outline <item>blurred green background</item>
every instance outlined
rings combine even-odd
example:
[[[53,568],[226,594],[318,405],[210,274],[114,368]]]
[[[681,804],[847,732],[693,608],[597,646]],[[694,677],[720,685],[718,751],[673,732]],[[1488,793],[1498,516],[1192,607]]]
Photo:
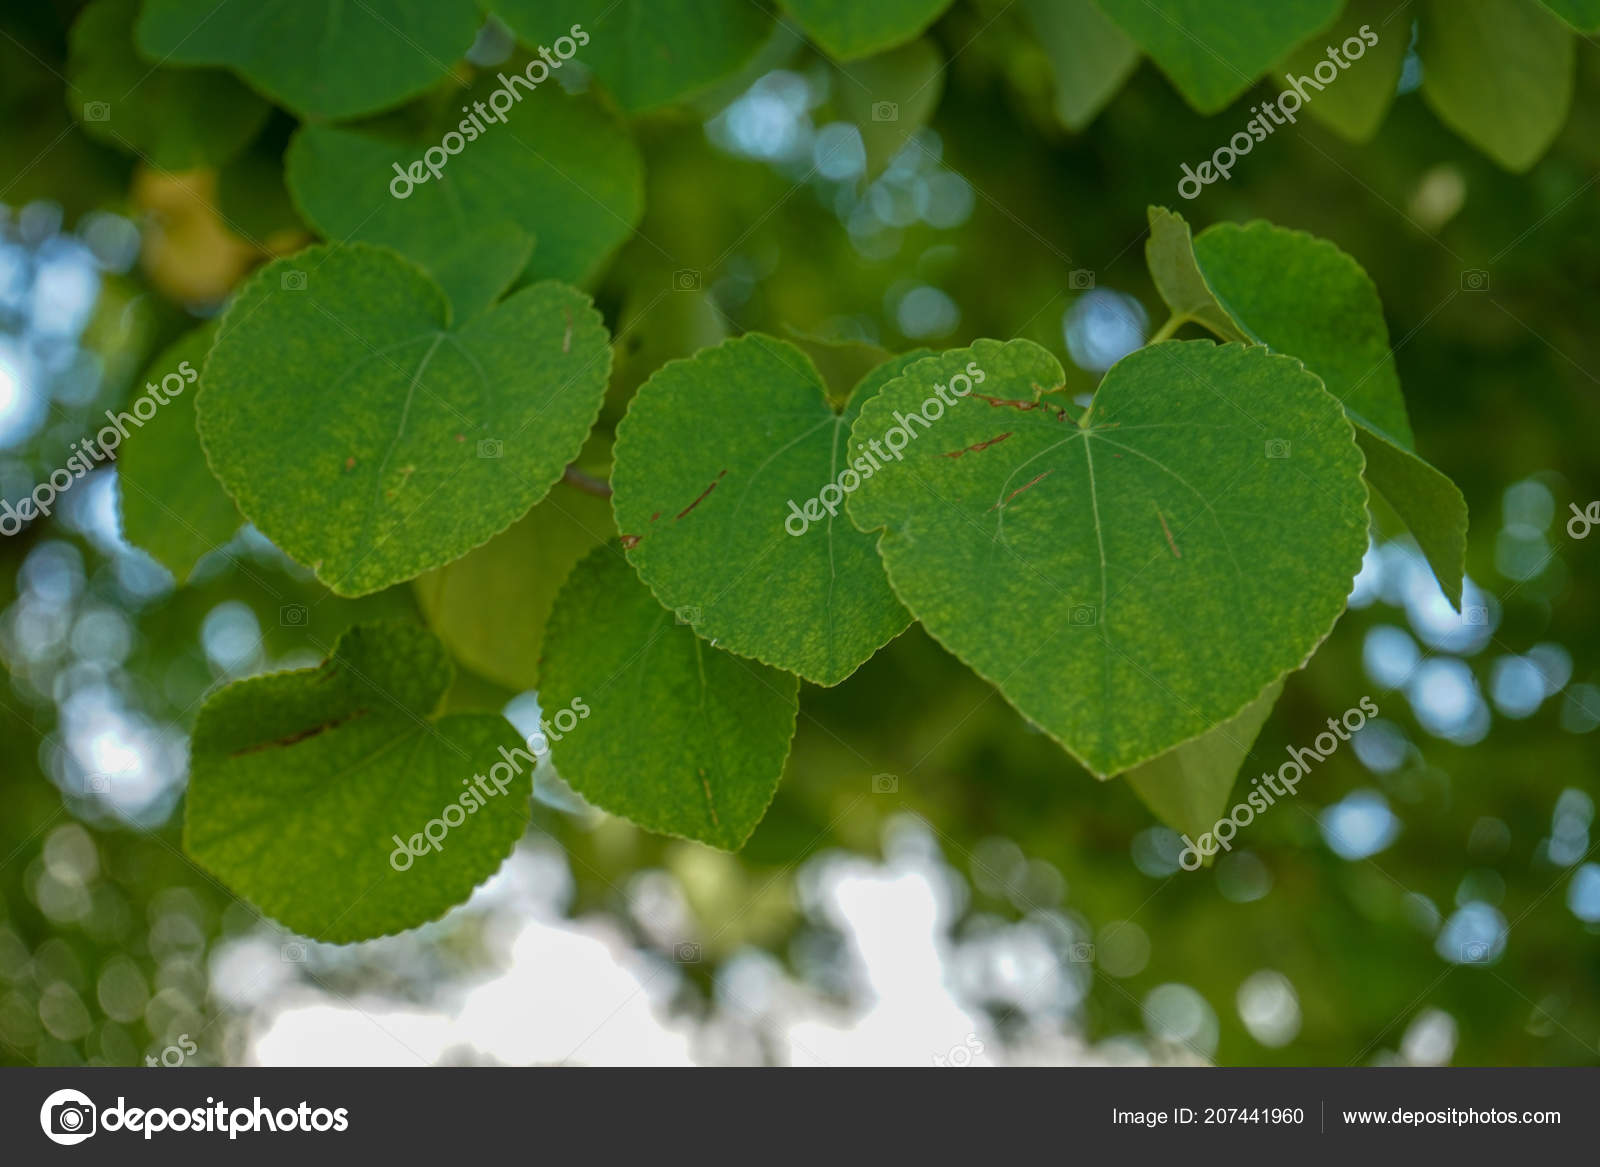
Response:
[[[634,385],[663,361],[744,329],[904,348],[1026,335],[1061,355],[1078,392],[1165,319],[1142,262],[1146,204],[1173,205],[1195,225],[1260,217],[1330,238],[1366,266],[1381,293],[1420,452],[1459,484],[1471,509],[1468,598],[1485,622],[1463,623],[1385,511],[1347,616],[1285,692],[1244,769],[1248,779],[1369,694],[1382,715],[1202,873],[1177,871],[1177,843],[1121,782],[1097,783],[915,626],[838,689],[802,688],[799,737],[771,813],[738,857],[648,835],[583,807],[544,771],[525,847],[473,902],[416,934],[343,949],[301,943],[255,915],[180,853],[186,734],[203,695],[221,680],[306,663],[356,619],[417,613],[409,586],[356,602],[332,597],[250,531],[181,586],[118,534],[114,471],[100,471],[63,495],[58,515],[0,543],[0,1060],[45,1065],[165,1061],[1086,1062],[1594,1064],[1600,1051],[1600,883],[1594,803],[1600,766],[1600,538],[1573,539],[1566,523],[1599,494],[1600,52],[1581,42],[1575,111],[1551,151],[1526,175],[1509,175],[1444,128],[1419,101],[1413,68],[1376,140],[1355,147],[1308,119],[1277,133],[1192,203],[1177,197],[1178,164],[1210,155],[1271,87],[1208,119],[1192,112],[1147,62],[1084,133],[1055,121],[1052,74],[1020,4],[958,2],[927,35],[946,63],[931,121],[870,181],[837,68],[782,29],[749,73],[698,104],[635,121],[648,179],[645,221],[591,289],[618,341],[611,423]],[[66,36],[78,4],[10,6],[0,39],[0,496],[20,498],[131,392],[147,358],[218,305],[254,263],[305,242],[275,176],[289,121],[280,112],[219,195],[242,240],[215,214],[216,176],[155,174],[85,136],[62,99]],[[528,714],[531,701],[465,673],[455,700]]]

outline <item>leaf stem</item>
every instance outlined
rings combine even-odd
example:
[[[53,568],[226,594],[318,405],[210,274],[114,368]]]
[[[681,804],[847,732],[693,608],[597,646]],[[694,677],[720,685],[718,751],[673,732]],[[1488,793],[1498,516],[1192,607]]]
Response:
[[[1165,324],[1149,339],[1148,344],[1155,344],[1170,338],[1185,323],[1189,322],[1189,316],[1175,313],[1171,315]]]
[[[610,498],[613,492],[611,485],[606,481],[590,475],[580,470],[574,465],[570,465],[564,470],[563,481],[580,490],[600,498]]]

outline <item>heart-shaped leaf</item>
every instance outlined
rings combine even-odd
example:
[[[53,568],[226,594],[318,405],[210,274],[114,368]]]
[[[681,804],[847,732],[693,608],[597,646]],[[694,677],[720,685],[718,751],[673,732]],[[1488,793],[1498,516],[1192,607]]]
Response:
[[[891,49],[922,34],[950,5],[953,0],[877,0],[869,5],[856,0],[784,0],[784,5],[809,37],[836,60],[846,61]]]
[[[1367,458],[1366,477],[1411,529],[1451,603],[1460,605],[1468,516],[1464,498],[1453,482],[1414,453],[1410,428],[1377,291],[1359,263],[1328,241],[1263,222],[1213,225],[1190,244],[1187,223],[1164,208],[1150,208],[1151,234],[1146,253],[1159,290],[1177,316],[1198,321],[1224,338],[1248,340],[1301,359],[1345,405]]]
[[[1366,492],[1352,430],[1336,399],[1297,361],[1252,346],[1170,341],[1136,351],[1107,372],[1086,415],[1075,421],[1058,395],[1063,373],[1053,356],[1030,341],[981,341],[913,364],[864,406],[851,434],[854,443],[886,438],[964,374],[978,386],[923,426],[904,454],[862,484],[848,502],[851,519],[866,530],[884,528],[878,545],[896,593],[928,631],[1100,777],[1121,773],[1239,715],[1269,684],[1305,661],[1339,616],[1366,547]]]
[[[322,0],[146,0],[136,30],[138,49],[151,60],[172,65],[218,65],[233,69],[261,91],[303,117],[351,118],[398,105],[443,78],[471,45],[481,23],[474,0],[364,0],[349,5]]]
[[[402,581],[458,558],[509,526],[545,494],[579,450],[599,411],[609,370],[610,349],[601,320],[584,294],[552,281],[524,288],[487,312],[453,327],[443,292],[421,269],[388,250],[355,243],[341,248],[316,247],[266,266],[246,283],[224,318],[207,363],[198,404],[200,434],[213,470],[247,519],[340,595],[362,595]]]
[[[160,387],[168,402],[117,446],[117,471],[124,536],[148,552],[181,581],[186,579],[201,556],[228,542],[242,523],[237,509],[209,469],[196,427],[197,379],[215,335],[215,325],[209,324],[190,331],[154,358],[140,383]],[[184,386],[177,395],[170,395],[176,373]]]
[[[1352,414],[1409,449],[1412,436],[1377,290],[1362,267],[1332,242],[1259,220],[1247,224],[1219,223],[1204,230],[1193,242],[1198,267],[1221,307],[1249,339],[1302,359]]]
[[[1022,0],[1021,4],[1052,67],[1055,83],[1055,110],[1064,125],[1075,132],[1084,129],[1123,85],[1139,61],[1139,48],[1099,8],[1094,0]]]
[[[793,672],[820,685],[836,685],[908,625],[909,617],[891,592],[870,538],[853,528],[832,496],[819,506],[815,498],[860,460],[848,436],[856,413],[875,388],[920,354],[907,354],[868,376],[842,415],[831,407],[822,378],[806,355],[790,343],[760,334],[750,334],[661,367],[638,391],[618,429],[613,485],[616,516],[630,560],[658,599],[671,609],[692,611],[695,631],[725,649]]]
[[[286,155],[287,182],[301,213],[324,237],[337,242],[357,240],[390,246],[422,264],[444,282],[446,269],[475,255],[490,262],[505,249],[489,229],[510,223],[536,241],[527,276],[585,282],[629,235],[643,212],[642,164],[637,149],[621,123],[589,97],[570,97],[549,81],[530,93],[514,86],[515,102],[500,123],[485,123],[484,131],[453,156],[438,144],[446,132],[456,131],[457,106],[485,99],[484,85],[466,93],[447,119],[426,131],[405,137],[375,130],[306,125],[297,132]],[[419,164],[426,158],[437,164],[438,177]]]
[[[1422,97],[1440,120],[1509,171],[1524,172],[1543,156],[1566,121],[1573,100],[1576,52],[1573,31],[1537,0],[1421,0],[1418,51],[1423,67]]]
[[[341,637],[328,660],[320,667],[246,679],[215,692],[201,709],[193,735],[184,840],[188,853],[265,913],[301,934],[338,944],[414,928],[445,913],[498,868],[527,827],[533,758],[508,722],[498,715],[464,714],[432,718],[450,682],[451,669],[440,645],[419,626],[396,623],[358,626]]]
[[[1301,43],[1329,26],[1339,14],[1343,0],[1274,0],[1268,5],[1249,0],[1098,0],[1100,7],[1140,45],[1195,109],[1202,113],[1216,113],[1242,94],[1266,71]]]
[[[89,136],[139,155],[160,169],[185,170],[220,164],[240,151],[266,121],[271,106],[229,74],[215,70],[153,68],[133,53],[133,32],[139,0],[97,0],[82,10],[71,31],[68,64],[68,102]]]
[[[662,106],[690,96],[735,73],[756,55],[773,28],[765,8],[745,0],[493,0],[487,5],[526,45],[535,46],[571,31],[579,40],[578,58],[613,93],[624,110],[637,112]]]
[[[589,709],[589,715],[569,732],[552,734],[552,757],[559,774],[591,803],[652,831],[683,837],[731,851],[741,847],[765,813],[779,782],[796,723],[798,682],[793,675],[734,657],[708,644],[655,599],[634,574],[615,543],[592,551],[573,571],[557,598],[546,635],[541,703],[544,710]]]

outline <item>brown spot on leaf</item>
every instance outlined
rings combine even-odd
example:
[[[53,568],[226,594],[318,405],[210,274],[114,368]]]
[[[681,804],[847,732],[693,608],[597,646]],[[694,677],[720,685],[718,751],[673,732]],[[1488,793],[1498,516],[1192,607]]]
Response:
[[[715,808],[710,786],[704,769],[700,768],[698,772],[702,785],[708,808],[713,824],[720,827],[720,820]]]
[[[1054,471],[1046,470],[1012,492],[1006,499],[996,503],[988,509],[992,511],[1008,504],[1019,495],[1039,482]]]
[[[1011,436],[1013,436],[1013,432],[1007,431],[993,438],[956,451],[945,452],[940,456],[956,459],[969,452],[977,452],[1004,441]]]
[[[720,481],[728,473],[725,467],[696,499],[675,516],[675,521],[685,517],[710,495]]]
[[[1172,533],[1166,521],[1159,508],[1155,507],[1157,516],[1170,548],[1175,558],[1181,559],[1181,553],[1177,546]]]
[[[278,739],[260,743],[231,753],[228,757],[237,757],[273,748],[290,746],[325,732],[367,714],[368,710],[361,708],[335,719],[297,732]]]
[[[1038,409],[1053,410],[1058,421],[1070,420],[1065,410],[1058,406],[1041,401],[1027,401],[1016,399],[1008,399],[973,393],[972,397],[986,402],[993,408],[1013,408],[1025,413]]]

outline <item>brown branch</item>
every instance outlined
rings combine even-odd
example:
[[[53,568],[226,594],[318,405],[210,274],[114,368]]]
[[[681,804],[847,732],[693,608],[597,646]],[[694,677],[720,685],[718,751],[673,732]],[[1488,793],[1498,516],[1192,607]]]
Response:
[[[569,465],[564,472],[563,481],[580,490],[600,498],[610,498],[613,492],[611,485],[606,481],[590,475],[580,470],[574,465]]]

